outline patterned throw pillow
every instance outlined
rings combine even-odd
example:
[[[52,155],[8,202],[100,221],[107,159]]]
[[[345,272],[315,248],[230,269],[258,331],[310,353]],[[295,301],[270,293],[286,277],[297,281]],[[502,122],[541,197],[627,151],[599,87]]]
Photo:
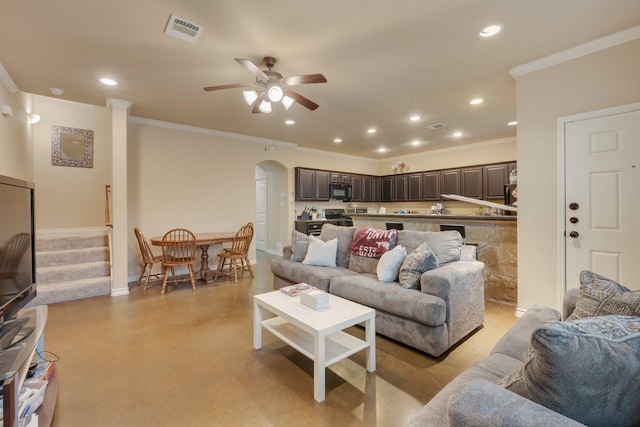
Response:
[[[292,230],[292,254],[290,257],[290,261],[301,262],[304,260],[307,250],[309,243],[309,239],[307,235],[296,230]]]
[[[411,289],[415,289],[419,288],[421,276],[424,272],[438,267],[439,265],[438,259],[430,246],[425,242],[409,254],[402,264],[399,271],[399,282],[404,288]]]
[[[379,230],[367,227],[359,228],[355,233],[351,245],[351,252],[353,255],[373,258],[379,258],[386,252],[392,249],[396,244],[398,230],[393,229],[389,230]]]
[[[502,380],[501,385],[509,390],[588,426],[640,426],[640,380],[640,317],[615,315],[582,318],[572,322],[551,321],[540,327],[533,334],[523,365]]]
[[[580,274],[580,292],[576,302],[576,307],[574,311],[566,320],[573,320],[586,317],[621,314],[625,315],[640,316],[640,291],[632,291],[614,281],[589,271],[582,271]]]

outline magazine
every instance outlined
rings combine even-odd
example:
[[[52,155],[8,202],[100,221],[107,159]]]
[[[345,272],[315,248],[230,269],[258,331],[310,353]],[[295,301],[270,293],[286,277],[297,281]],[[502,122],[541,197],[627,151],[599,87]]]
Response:
[[[290,296],[298,296],[299,294],[307,291],[316,290],[317,288],[311,285],[304,283],[300,283],[298,284],[292,285],[281,288],[279,289],[283,292]]]

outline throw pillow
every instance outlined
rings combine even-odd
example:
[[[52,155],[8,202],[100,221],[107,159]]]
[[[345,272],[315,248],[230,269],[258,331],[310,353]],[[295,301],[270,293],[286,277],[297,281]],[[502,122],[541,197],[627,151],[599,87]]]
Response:
[[[336,267],[336,257],[338,240],[337,237],[326,242],[314,236],[309,236],[309,242],[308,249],[302,264],[308,265],[332,267]]]
[[[566,320],[575,320],[581,318],[594,316],[613,315],[617,314],[624,315],[640,316],[640,291],[632,291],[614,281],[589,271],[582,271],[580,274],[580,292],[576,301],[576,307],[574,311]]]
[[[640,355],[640,318],[632,316],[600,316],[584,318],[571,322],[551,321],[540,327],[534,333],[523,366],[504,378],[501,385],[510,390],[550,409],[589,426],[623,426],[640,425]]]
[[[424,272],[438,267],[439,265],[438,259],[430,246],[425,242],[409,254],[403,262],[399,271],[399,279],[400,283],[404,288],[411,289],[415,289],[419,288],[421,276]]]
[[[399,268],[407,255],[406,250],[403,246],[399,245],[391,250],[386,252],[381,256],[376,269],[378,280],[383,283],[394,282],[398,277]]]
[[[390,230],[379,230],[367,227],[359,228],[355,233],[351,245],[351,253],[354,255],[375,258],[379,258],[386,252],[393,248],[396,243],[398,231],[394,229]]]
[[[292,254],[290,257],[290,261],[300,262],[304,260],[307,250],[309,243],[309,236],[296,230],[292,230]]]

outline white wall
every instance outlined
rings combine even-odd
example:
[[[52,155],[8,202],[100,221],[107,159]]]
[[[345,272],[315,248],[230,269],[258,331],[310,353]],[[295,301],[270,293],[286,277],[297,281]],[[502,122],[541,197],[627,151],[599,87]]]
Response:
[[[105,185],[111,184],[111,114],[107,108],[72,102],[31,94],[33,98],[33,110],[41,116],[41,121],[33,126],[33,173],[36,186],[36,217],[37,229],[93,228],[105,226]],[[94,134],[93,155],[93,168],[87,168],[60,166],[53,166],[51,159],[51,134],[53,125],[92,130]]]
[[[32,99],[30,95],[19,92],[12,94],[8,91],[4,85],[0,83],[0,105],[7,105],[12,109],[13,115],[9,117],[0,116],[0,174],[11,177],[28,181],[33,183],[32,140],[31,135],[32,127],[26,123],[26,111],[31,112],[31,103]]]
[[[517,79],[518,160],[518,190],[519,194],[518,231],[518,307],[525,309],[537,304],[559,307],[561,303],[558,297],[558,273],[560,256],[557,249],[558,235],[556,227],[559,208],[557,204],[557,183],[559,178],[557,172],[557,118],[640,101],[640,40],[636,40],[522,76]],[[577,287],[577,281],[568,287]]]

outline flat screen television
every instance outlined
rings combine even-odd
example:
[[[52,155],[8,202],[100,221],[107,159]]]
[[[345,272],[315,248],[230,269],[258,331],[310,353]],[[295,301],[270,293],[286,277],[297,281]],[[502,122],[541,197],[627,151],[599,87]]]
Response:
[[[34,186],[32,183],[0,175],[0,328],[4,323],[4,321],[15,317],[16,313],[35,297],[36,293],[35,258]]]

